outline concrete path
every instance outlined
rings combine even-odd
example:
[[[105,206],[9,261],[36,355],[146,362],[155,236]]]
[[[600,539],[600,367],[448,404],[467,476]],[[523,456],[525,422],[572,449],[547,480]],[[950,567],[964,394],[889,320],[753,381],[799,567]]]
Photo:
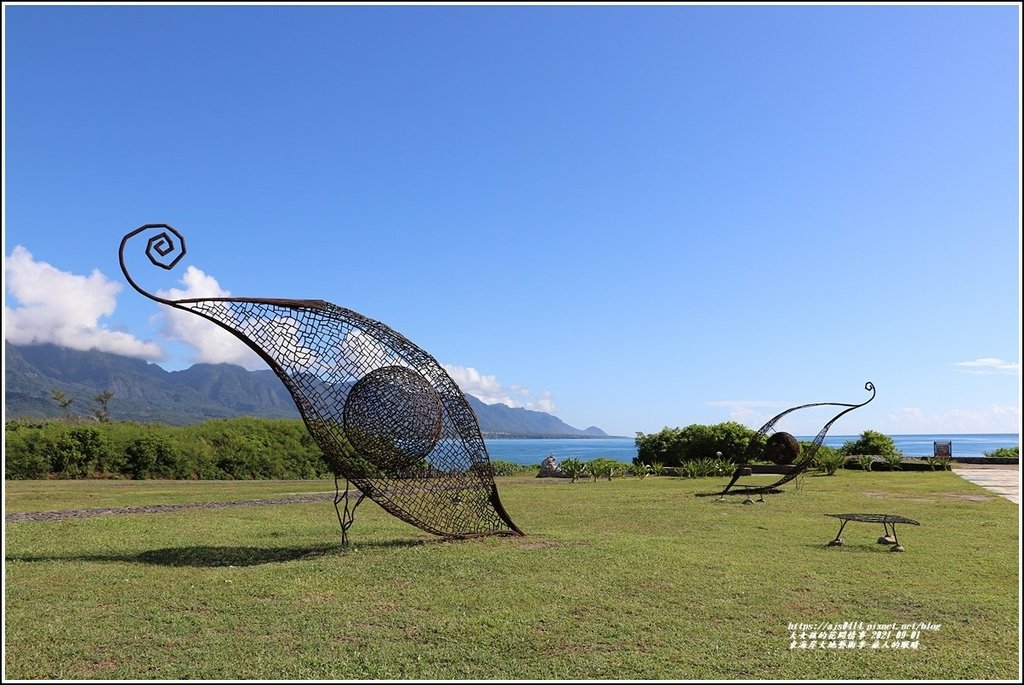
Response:
[[[1020,471],[1018,465],[958,465],[954,463],[951,470],[959,476],[971,482],[981,486],[1017,504],[1021,504],[1020,489]]]

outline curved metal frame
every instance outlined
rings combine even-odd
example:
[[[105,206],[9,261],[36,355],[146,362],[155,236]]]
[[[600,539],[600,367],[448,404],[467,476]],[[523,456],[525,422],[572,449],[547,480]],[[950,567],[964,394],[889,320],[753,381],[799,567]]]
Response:
[[[155,233],[147,242],[146,254],[154,265],[170,271],[185,254],[184,237],[168,224],[146,224],[124,236],[119,247],[119,262],[125,278],[136,291],[153,301],[206,318],[234,335],[264,360],[289,391],[312,437],[317,442],[336,477],[335,505],[345,544],[355,509],[365,496],[393,515],[437,536],[461,538],[493,534],[523,535],[502,506],[476,416],[459,388],[434,358],[386,325],[322,300],[215,297],[171,300],[154,295],[134,281],[124,261],[127,242],[145,230]],[[359,489],[359,498],[350,508],[349,481]],[[337,486],[338,476],[346,479],[345,494]],[[344,499],[345,513],[337,507]]]
[[[743,463],[738,465],[730,482],[722,492],[710,494],[722,496],[729,494],[762,495],[777,492],[778,488],[792,480],[813,464],[816,454],[819,450],[828,431],[837,420],[846,414],[871,402],[877,396],[873,382],[867,381],[864,388],[872,394],[866,401],[856,404],[827,402],[806,404],[790,408],[777,415],[764,424],[751,439],[744,454]],[[769,467],[760,471],[763,473],[782,473],[782,478],[769,485],[736,485],[736,481],[745,469],[759,469],[749,463],[760,451],[761,440],[781,418],[795,411],[816,406],[840,406],[846,408],[838,413],[822,427],[810,447],[803,451],[795,463],[790,467],[779,467],[774,471]]]

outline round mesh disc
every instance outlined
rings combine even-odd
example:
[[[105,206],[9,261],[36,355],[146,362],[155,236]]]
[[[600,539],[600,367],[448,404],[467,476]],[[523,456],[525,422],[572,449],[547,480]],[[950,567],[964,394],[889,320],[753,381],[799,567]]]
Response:
[[[346,437],[359,453],[378,467],[390,470],[414,466],[428,455],[436,444],[442,429],[442,405],[436,392],[428,381],[412,370],[398,366],[386,366],[373,371],[361,378],[351,389],[344,405],[343,415]]]
[[[793,464],[796,460],[802,447],[794,436],[787,432],[777,432],[770,436],[766,442],[765,451],[765,457],[773,463],[781,465]]]

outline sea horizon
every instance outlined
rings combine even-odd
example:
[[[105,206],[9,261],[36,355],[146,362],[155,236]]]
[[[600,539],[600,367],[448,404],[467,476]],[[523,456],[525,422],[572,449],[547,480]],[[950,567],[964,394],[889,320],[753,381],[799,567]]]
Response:
[[[519,464],[538,464],[552,453],[559,462],[572,458],[588,461],[596,458],[605,457],[630,464],[637,453],[634,437],[617,437],[595,438],[582,436],[544,439],[528,438],[501,438],[484,440],[491,459],[503,460]],[[932,456],[935,441],[952,442],[952,457],[982,457],[986,453],[1000,448],[1020,446],[1020,433],[924,433],[889,435],[905,457],[917,457]],[[830,447],[840,447],[847,442],[858,440],[860,435],[835,435],[825,437],[823,444]],[[802,441],[811,441],[816,436],[795,436]]]

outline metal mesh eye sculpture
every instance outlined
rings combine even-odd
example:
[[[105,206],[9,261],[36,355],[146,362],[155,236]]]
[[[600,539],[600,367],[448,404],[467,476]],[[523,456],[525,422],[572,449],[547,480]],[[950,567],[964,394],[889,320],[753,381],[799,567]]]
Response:
[[[393,515],[425,531],[445,537],[461,538],[493,534],[523,535],[502,506],[476,417],[460,389],[434,358],[388,326],[322,300],[216,297],[169,300],[148,292],[136,283],[125,264],[125,246],[139,234],[147,234],[145,254],[153,265],[170,271],[185,254],[184,238],[167,224],[147,224],[125,235],[118,250],[121,269],[131,286],[149,299],[208,319],[239,338],[268,364],[289,391],[309,431],[335,475],[335,506],[344,546],[357,507],[366,496]],[[360,493],[353,504],[349,492],[350,482]],[[341,477],[346,480],[344,494],[338,485]]]
[[[872,396],[860,404],[834,403],[830,402],[806,404],[790,408],[774,417],[762,426],[750,440],[741,463],[737,465],[731,480],[720,493],[702,493],[703,496],[718,495],[721,500],[726,494],[745,494],[749,503],[751,495],[760,495],[779,492],[778,488],[794,479],[812,465],[827,433],[833,424],[844,415],[871,402],[875,397],[875,387],[871,381],[865,383],[865,388]],[[817,406],[832,406],[845,407],[823,426],[809,447],[802,450],[799,441],[789,433],[784,431],[774,432],[774,427],[781,418],[795,411]],[[782,475],[776,482],[766,485],[737,485],[736,481],[742,476],[756,473]],[[762,466],[750,464],[758,456],[773,462],[774,466]]]

